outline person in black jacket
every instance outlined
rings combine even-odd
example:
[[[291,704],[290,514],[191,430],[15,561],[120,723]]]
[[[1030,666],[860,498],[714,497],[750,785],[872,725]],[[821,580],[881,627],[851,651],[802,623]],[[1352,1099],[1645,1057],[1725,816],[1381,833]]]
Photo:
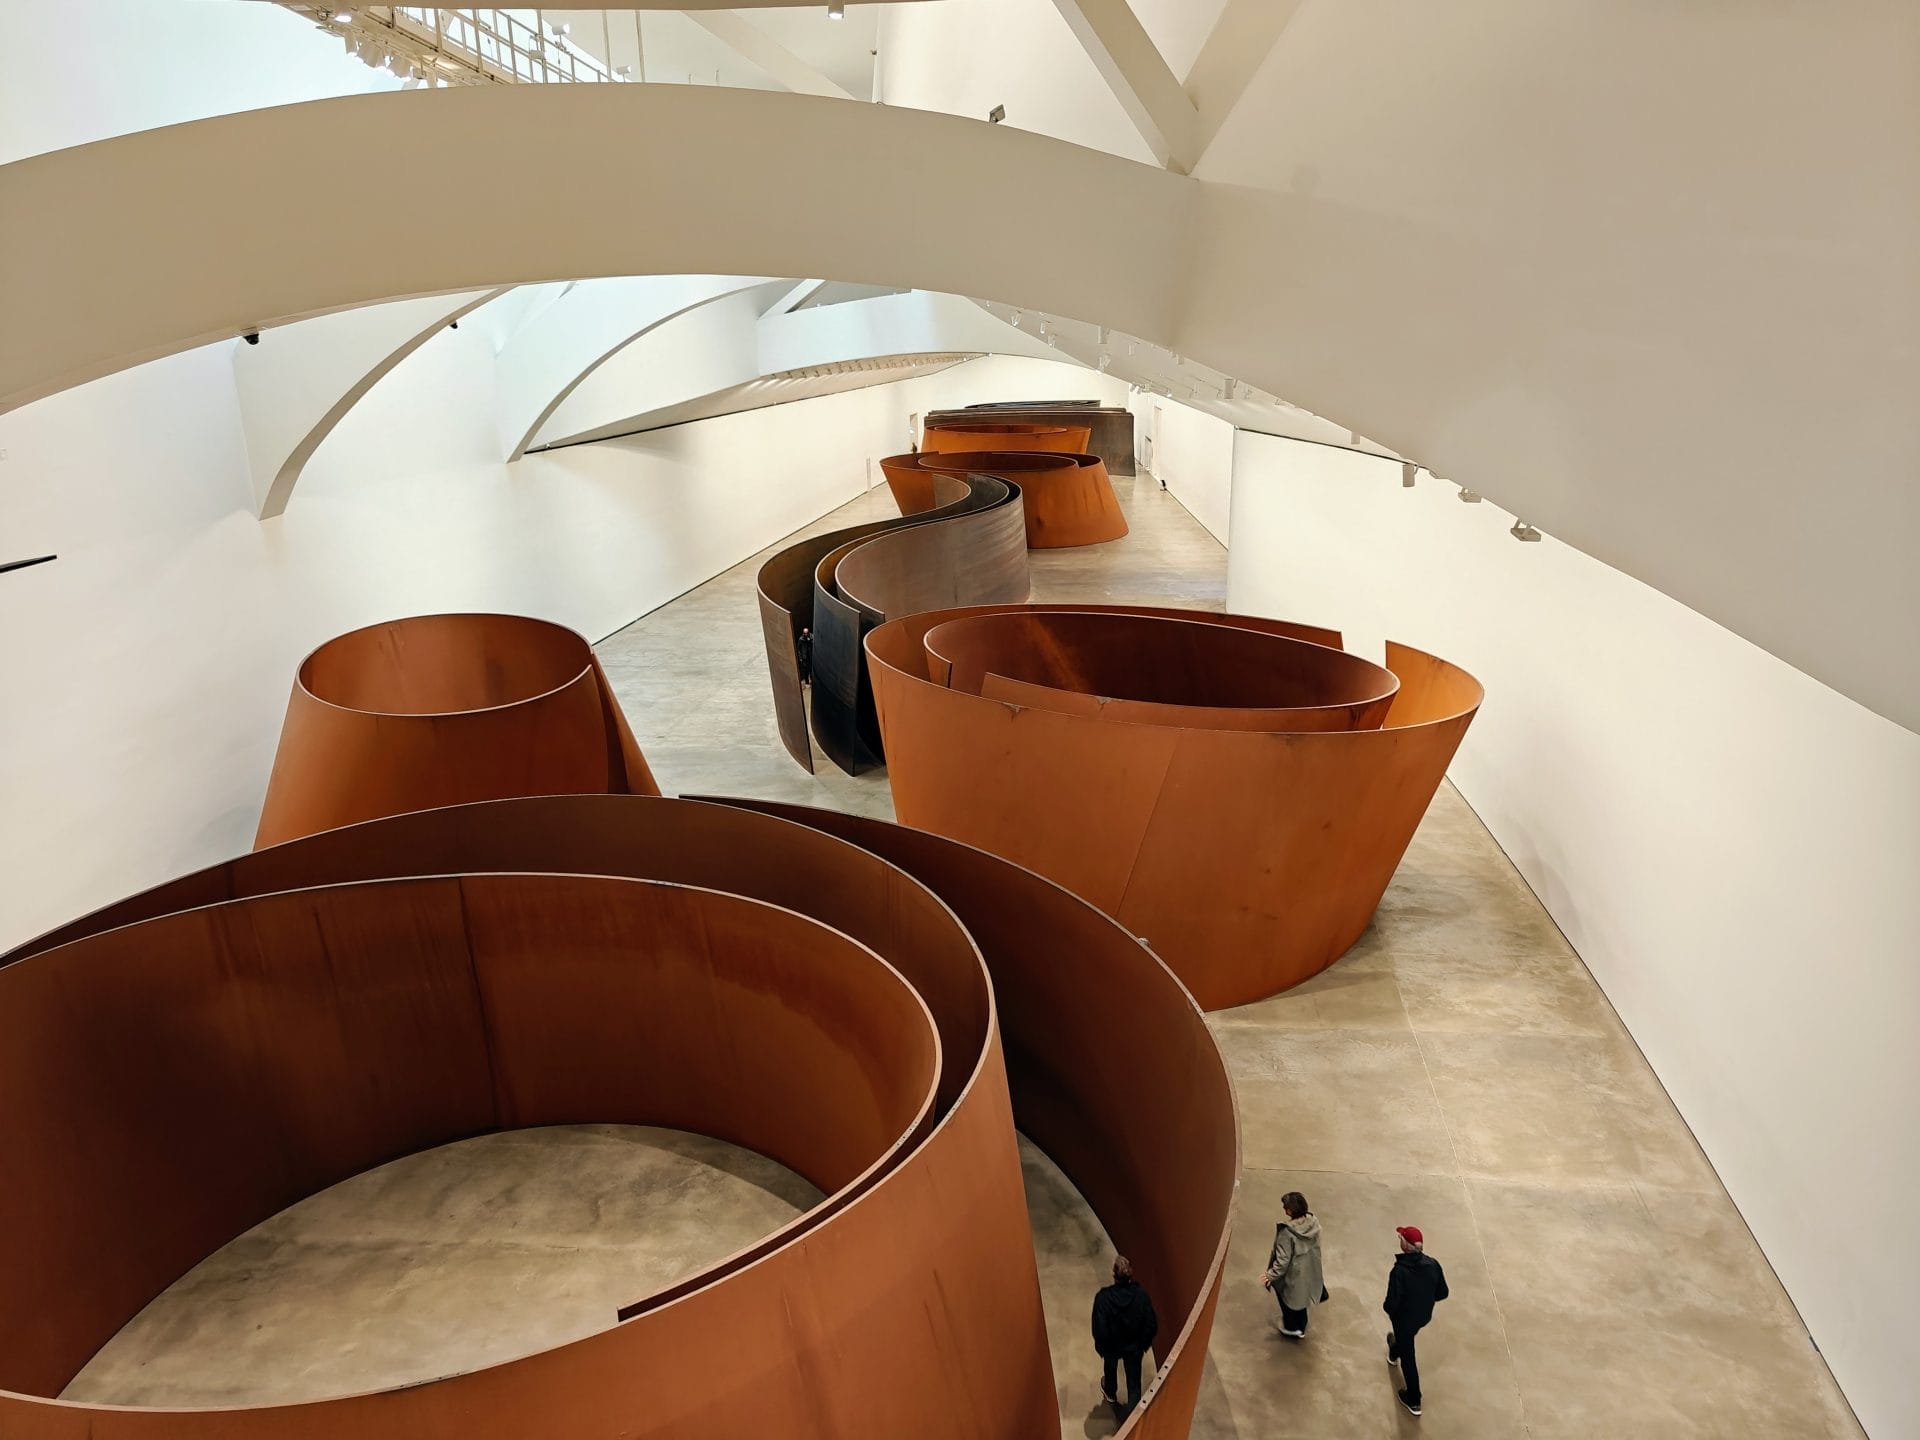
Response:
[[[1388,1365],[1399,1368],[1405,1385],[1396,1393],[1405,1410],[1416,1417],[1421,1414],[1421,1390],[1415,1350],[1415,1334],[1431,1320],[1435,1304],[1449,1297],[1442,1266],[1424,1253],[1422,1232],[1412,1225],[1398,1227],[1399,1252],[1391,1269],[1383,1309],[1393,1325],[1386,1338]]]
[[[1092,1305],[1091,1327],[1094,1348],[1103,1361],[1102,1394],[1115,1411],[1116,1418],[1123,1419],[1139,1402],[1142,1386],[1142,1358],[1157,1334],[1157,1318],[1150,1298],[1134,1278],[1129,1260],[1117,1255],[1112,1266],[1113,1283],[1098,1290]],[[1116,1364],[1124,1366],[1128,1397],[1123,1407],[1116,1394]]]

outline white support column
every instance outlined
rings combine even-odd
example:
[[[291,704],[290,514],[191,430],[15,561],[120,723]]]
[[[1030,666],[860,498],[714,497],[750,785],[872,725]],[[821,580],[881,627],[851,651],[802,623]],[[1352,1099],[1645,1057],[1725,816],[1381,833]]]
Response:
[[[1126,0],[1053,0],[1058,9],[1158,161],[1175,172],[1188,174],[1198,157],[1198,115],[1192,103]]]
[[[848,99],[855,98],[848,91],[783,47],[763,31],[728,10],[687,10],[686,18],[707,31],[786,89],[798,93]]]

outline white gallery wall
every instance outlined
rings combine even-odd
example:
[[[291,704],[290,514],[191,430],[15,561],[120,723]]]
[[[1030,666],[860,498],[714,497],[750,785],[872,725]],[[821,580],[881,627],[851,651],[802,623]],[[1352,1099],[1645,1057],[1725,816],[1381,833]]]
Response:
[[[332,634],[394,616],[442,610],[508,610],[553,619],[598,639],[858,495],[870,482],[871,458],[903,449],[909,414],[980,400],[1125,393],[1090,372],[1038,360],[987,358],[936,375],[781,405],[502,463],[495,431],[495,341],[484,307],[471,323],[439,334],[379,381],[318,448],[283,517],[257,520],[228,341],[126,371],[0,416],[0,525],[9,557],[58,552],[57,562],[8,575],[0,599],[0,795],[0,948],[116,897],[249,848],[286,699],[298,660]]]
[[[1152,474],[1221,544],[1228,544],[1230,524],[1230,491],[1236,429],[1230,422],[1175,400],[1144,391],[1131,396],[1129,404],[1135,416],[1136,438],[1151,455]]]
[[[1912,1036],[1920,1004],[1920,739],[1651,588],[1551,538],[1522,544],[1507,532],[1513,517],[1426,474],[1405,490],[1397,462],[1241,431],[1234,444],[1229,609],[1341,627],[1351,647],[1376,659],[1387,635],[1458,661],[1484,681],[1488,696],[1450,774],[1594,973],[1719,1172],[1871,1434],[1906,1435],[1920,1418],[1920,1374],[1911,1363],[1911,1286],[1900,1261],[1920,1174],[1919,1049]]]
[[[273,4],[167,0],[0,0],[0,57],[5,57],[0,89],[0,163],[126,133],[268,106],[399,87],[391,73],[377,72],[316,32],[314,23]]]

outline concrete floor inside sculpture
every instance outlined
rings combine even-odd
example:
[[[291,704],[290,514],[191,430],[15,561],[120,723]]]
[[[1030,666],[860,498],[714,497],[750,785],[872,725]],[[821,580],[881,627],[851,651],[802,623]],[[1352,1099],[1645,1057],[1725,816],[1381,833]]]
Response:
[[[1366,938],[1330,971],[1286,995],[1212,1018],[1237,1086],[1245,1161],[1236,1226],[1194,1433],[1209,1440],[1394,1436],[1792,1440],[1860,1435],[1828,1373],[1715,1176],[1593,981],[1462,799],[1448,787],[1437,797]],[[555,1343],[601,1324],[609,1309],[779,1224],[810,1192],[776,1165],[714,1143],[608,1126],[488,1137],[395,1164],[315,1198],[237,1241],[155,1302],[73,1385],[72,1397],[146,1404],[265,1401],[425,1378]],[[891,816],[884,777],[801,772],[777,743],[752,596],[759,556],[609,638],[599,651],[656,774],[668,792],[753,794]],[[1222,606],[1225,552],[1168,494],[1118,478],[1134,533],[1113,545],[1033,554],[1034,598]],[[1029,1148],[1024,1154],[1065,1437],[1111,1434],[1085,1333],[1087,1304],[1108,1259],[1103,1230],[1058,1172]],[[1454,1291],[1420,1342],[1427,1411],[1417,1423],[1395,1406],[1378,1307],[1398,1223],[1420,1224]],[[1303,1190],[1323,1222],[1330,1298],[1301,1345],[1276,1336],[1272,1300],[1257,1285],[1283,1192]],[[892,513],[883,487],[821,521],[820,530]]]

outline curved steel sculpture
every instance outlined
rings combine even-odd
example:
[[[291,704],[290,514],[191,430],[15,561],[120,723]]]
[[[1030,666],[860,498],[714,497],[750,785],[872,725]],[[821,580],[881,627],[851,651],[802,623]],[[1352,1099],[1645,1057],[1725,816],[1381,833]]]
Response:
[[[1024,1440],[1059,1425],[1013,1130],[1015,1122],[1073,1178],[1157,1299],[1166,1338],[1158,1375],[1122,1435],[1167,1440],[1188,1433],[1221,1273],[1239,1156],[1228,1077],[1200,1012],[1153,953],[1081,900],[1008,862],[939,836],[793,806],[586,795],[498,801],[389,817],[267,848],[135,896],[0,958],[0,1089],[13,1147],[1,1177],[0,1432],[24,1440],[285,1440],[562,1434],[593,1440],[765,1435],[893,1435]],[[827,1192],[817,1207],[738,1254],[627,1308],[607,1330],[525,1358],[396,1390],[249,1409],[178,1411],[65,1404],[48,1398],[145,1302],[212,1249],[302,1196],[384,1160],[490,1128],[588,1120],[675,1125],[722,1136],[780,1158]],[[1135,1039],[1119,1057],[1109,1040],[1123,1025]]]
[[[762,565],[758,578],[759,607],[779,729],[784,746],[808,771],[814,770],[806,689],[800,670],[800,635],[810,631],[813,739],[840,768],[856,774],[880,763],[880,738],[861,641],[868,630],[886,619],[941,605],[1018,601],[1029,595],[1029,581],[1019,489],[994,477],[932,476],[934,507],[913,515],[850,527],[805,539],[779,552]]]
[[[938,453],[977,451],[1015,452],[1086,453],[1091,439],[1091,428],[1085,425],[1026,423],[1011,421],[987,421],[977,423],[931,422],[923,426],[922,451]]]
[[[923,452],[919,465],[926,470],[994,475],[1021,486],[1028,548],[1065,548],[1105,542],[1124,537],[1129,531],[1104,462],[1094,454],[1047,454],[983,451],[950,454]]]
[[[918,614],[874,629],[866,644],[895,807],[900,822],[967,841],[1054,879],[1150,941],[1207,1009],[1243,1004],[1295,985],[1335,961],[1364,931],[1484,694],[1473,676],[1433,656],[1390,642],[1384,670],[1343,653],[1333,633],[1247,617],[1125,607],[1059,605],[973,608]]]
[[[350,631],[321,645],[298,667],[254,843],[265,846],[342,825],[412,810],[511,796],[560,793],[660,793],[589,643],[570,629],[528,617],[496,614],[448,614],[412,617]]]
[[[1087,451],[1101,457],[1113,474],[1132,475],[1135,471],[1134,434],[1136,418],[1127,407],[1101,405],[1097,400],[1041,401],[982,402],[958,409],[933,410],[926,413],[923,423],[929,426],[1005,421],[1054,425],[1086,425],[1091,433]]]

